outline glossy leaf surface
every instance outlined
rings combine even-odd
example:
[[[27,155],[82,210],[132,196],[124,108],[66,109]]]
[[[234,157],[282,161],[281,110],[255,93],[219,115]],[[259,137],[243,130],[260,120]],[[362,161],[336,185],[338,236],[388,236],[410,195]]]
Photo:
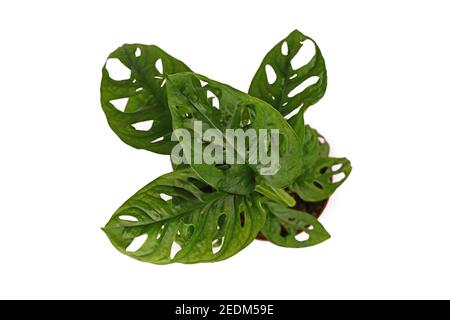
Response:
[[[329,157],[329,146],[324,137],[319,134],[316,130],[306,125],[305,130],[305,136],[303,148],[304,160],[304,168],[301,174],[292,185],[290,189],[298,194],[303,200],[313,202],[320,201],[329,198],[333,193],[347,178],[351,172],[352,168],[349,160],[345,158],[337,158]]]
[[[168,97],[169,105],[172,115],[174,129],[188,129],[191,133],[189,143],[191,147],[188,151],[191,161],[191,166],[199,175],[203,179],[216,189],[235,194],[247,194],[253,191],[256,184],[262,183],[275,187],[284,187],[292,183],[299,174],[302,166],[301,146],[296,134],[282,116],[268,104],[226,85],[194,73],[180,73],[168,77]],[[265,165],[260,162],[253,164],[249,160],[255,153],[249,148],[242,152],[233,147],[233,159],[239,159],[237,155],[241,155],[245,162],[232,164],[201,164],[193,163],[197,154],[201,157],[205,150],[205,141],[195,135],[194,126],[199,120],[202,124],[202,133],[208,129],[217,129],[221,134],[221,138],[225,145],[226,129],[237,129],[245,131],[252,128],[258,133],[260,129],[271,130],[277,130],[279,134],[279,144],[270,145],[270,141],[265,145],[257,144],[258,151],[263,147],[273,151],[279,145],[279,162],[272,167],[273,171],[269,171],[271,164]],[[202,145],[198,154],[194,147],[196,143]],[[214,95],[213,99],[207,98],[210,94]],[[254,145],[251,141],[247,146]]]
[[[280,246],[298,248],[312,246],[320,243],[328,239],[330,236],[325,229],[315,217],[305,212],[292,209],[286,207],[275,203],[268,202],[264,206],[268,210],[266,223],[261,233],[270,241]],[[302,234],[298,235],[296,234],[301,230]]]
[[[305,110],[312,105],[321,99],[325,93],[327,84],[327,74],[324,60],[319,48],[314,41],[297,30],[295,30],[282,40],[271,49],[264,58],[251,83],[249,90],[249,94],[265,101],[270,104],[285,116],[294,110],[300,107]],[[298,66],[293,63],[297,56],[303,59],[303,54],[302,49],[306,49],[307,42],[313,47],[314,51],[312,57],[306,56],[307,61],[304,61]],[[271,82],[268,71],[275,74],[275,80]]]
[[[175,171],[164,175],[149,184],[134,195],[117,210],[103,229],[114,246],[121,252],[131,257],[142,261],[160,264],[165,264],[174,262],[189,263],[220,261],[229,257],[240,251],[253,241],[264,223],[266,214],[259,202],[257,195],[240,196],[223,193],[213,190],[198,179],[191,169]],[[132,243],[140,237],[144,237],[145,241],[138,247],[130,250]]]
[[[125,44],[110,54],[102,71],[101,92],[101,104],[110,126],[121,140],[133,147],[164,154],[169,154],[174,144],[170,139],[172,128],[170,113],[168,109],[165,84],[167,75],[191,70],[185,64],[153,45]],[[115,79],[114,70],[108,70],[108,65],[111,61],[129,72],[129,77],[122,79]]]

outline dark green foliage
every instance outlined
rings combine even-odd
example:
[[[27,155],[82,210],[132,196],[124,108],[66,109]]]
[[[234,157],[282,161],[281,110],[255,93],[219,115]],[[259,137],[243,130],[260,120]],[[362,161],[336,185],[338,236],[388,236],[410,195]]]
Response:
[[[298,197],[305,202],[316,202],[328,199],[347,178],[351,171],[351,164],[347,159],[329,157],[329,144],[317,131],[304,123],[304,115],[308,108],[323,97],[327,84],[327,74],[323,57],[316,43],[296,29],[268,52],[254,76],[248,94],[193,72],[183,63],[154,45],[126,44],[111,53],[108,59],[117,59],[132,72],[129,79],[115,80],[109,74],[105,63],[101,85],[101,104],[111,128],[123,141],[133,147],[168,155],[177,142],[170,140],[175,129],[193,130],[193,120],[202,121],[204,129],[216,128],[224,135],[227,129],[277,129],[280,133],[280,160],[277,172],[271,175],[263,174],[264,166],[246,161],[241,164],[224,165],[215,163],[173,165],[174,171],[158,178],[137,192],[118,209],[103,229],[114,246],[121,252],[136,259],[157,264],[212,262],[226,259],[244,249],[259,235],[279,246],[295,248],[311,246],[327,240],[330,236],[319,221],[309,212],[304,212],[294,208]],[[297,69],[293,65],[293,61],[307,41],[315,48],[312,57]],[[144,131],[136,129],[135,124],[152,120],[152,126]],[[128,98],[124,111],[115,107],[114,100]],[[140,246],[132,250],[131,246],[138,238],[143,240]],[[220,105],[215,107],[208,92],[212,93]],[[274,80],[267,74],[274,71]],[[161,63],[162,71],[156,64]]]

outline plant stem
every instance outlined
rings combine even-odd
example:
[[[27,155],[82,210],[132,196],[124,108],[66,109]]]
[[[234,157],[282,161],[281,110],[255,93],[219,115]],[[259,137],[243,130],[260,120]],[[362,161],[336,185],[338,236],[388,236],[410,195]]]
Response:
[[[282,189],[278,188],[274,188],[266,185],[257,185],[255,189],[256,191],[270,199],[280,204],[285,205],[289,207],[293,207],[296,203],[295,199]]]

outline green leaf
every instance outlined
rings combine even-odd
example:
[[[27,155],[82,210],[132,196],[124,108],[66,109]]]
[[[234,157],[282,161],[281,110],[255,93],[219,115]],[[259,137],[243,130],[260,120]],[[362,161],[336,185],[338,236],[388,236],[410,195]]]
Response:
[[[125,44],[110,54],[102,70],[101,93],[101,105],[111,128],[123,141],[133,147],[164,154],[169,154],[174,144],[170,139],[172,129],[170,113],[167,107],[165,80],[168,74],[191,71],[186,65],[168,54],[158,47],[153,45],[131,44]],[[126,79],[114,80],[107,67],[108,61],[114,61],[129,69],[130,77]],[[123,111],[117,107],[120,102],[126,105]],[[162,70],[158,70],[158,64],[161,64]]]
[[[296,205],[296,200],[287,192],[283,189],[279,188],[274,188],[269,186],[263,185],[257,185],[255,189],[255,191],[262,195],[266,198],[277,203],[290,207],[292,207]]]
[[[304,162],[304,168],[302,173],[290,187],[290,190],[296,193],[305,201],[314,202],[323,200],[329,198],[332,194],[347,178],[351,172],[352,168],[349,160],[345,158],[335,158],[329,157],[329,146],[324,137],[320,135],[317,131],[306,125],[305,130],[305,136],[303,148]]]
[[[191,132],[189,141],[185,141],[179,137],[181,144],[186,143],[191,146],[190,151],[191,165],[201,178],[216,189],[235,194],[248,194],[254,190],[256,184],[265,184],[277,188],[281,188],[291,184],[299,174],[302,166],[301,155],[301,145],[294,131],[280,114],[268,104],[260,100],[226,85],[193,73],[180,73],[172,75],[168,78],[168,99],[173,121],[173,129],[187,129]],[[249,145],[255,146],[255,141],[248,143],[245,154],[239,153],[234,146],[229,154],[237,159],[236,153],[246,160],[241,164],[222,164],[215,162],[211,164],[200,163],[194,163],[196,155],[202,155],[207,147],[204,140],[193,134],[194,121],[201,121],[203,134],[207,129],[218,129],[220,133],[220,139],[225,143],[226,129],[240,129],[244,131],[254,128],[258,133],[260,129],[279,130],[279,163],[272,172],[268,170],[269,165],[263,165],[258,158],[256,163],[249,160],[251,155],[257,154],[250,151]],[[264,146],[275,150],[276,144],[272,146],[269,142]],[[201,146],[200,150],[195,150],[194,146],[196,143]],[[260,149],[264,147],[259,142],[256,147]],[[212,95],[212,99],[208,99],[208,95]],[[218,102],[218,106],[213,104]]]
[[[220,261],[232,256],[243,249],[256,238],[265,221],[265,212],[259,202],[257,195],[239,196],[214,191],[200,180],[191,169],[175,171],[164,175],[149,184],[134,195],[117,210],[103,229],[114,246],[121,252],[133,258],[146,262],[158,264],[166,264],[174,262],[189,263]],[[134,251],[130,251],[129,247],[138,236],[146,238],[144,243]],[[177,245],[181,248],[173,257],[173,250]],[[173,198],[164,200],[168,196]]]
[[[303,146],[304,158],[304,166],[309,167],[313,166],[317,161],[318,159],[327,158],[330,152],[330,146],[326,140],[319,132],[307,124],[305,127],[305,137]]]
[[[305,212],[294,210],[272,202],[268,202],[264,204],[268,211],[265,225],[261,232],[265,237],[267,239],[273,243],[284,247],[299,248],[312,246],[320,243],[330,238],[330,235],[315,217]],[[303,232],[301,236],[307,238],[303,240],[295,239],[299,230]]]
[[[270,104],[282,114],[285,116],[294,110],[301,107],[303,111],[321,99],[325,93],[327,82],[327,74],[324,60],[319,48],[314,41],[297,30],[294,31],[272,48],[264,58],[251,83],[249,90],[249,94],[265,101]],[[296,54],[301,54],[301,49],[304,45],[305,41],[311,41],[315,49],[315,53],[309,62],[297,69],[293,69],[292,62]],[[317,79],[317,82],[305,88],[302,92],[296,93],[297,87],[306,85],[305,81],[311,78],[311,80]],[[272,68],[276,75],[276,80],[271,84],[266,69]],[[283,55],[283,47],[287,51]]]

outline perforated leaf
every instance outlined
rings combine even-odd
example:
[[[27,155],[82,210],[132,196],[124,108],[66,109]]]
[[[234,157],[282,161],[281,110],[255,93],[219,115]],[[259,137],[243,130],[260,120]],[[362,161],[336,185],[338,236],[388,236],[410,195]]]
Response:
[[[348,177],[352,169],[350,161],[345,158],[337,158],[329,157],[329,146],[324,137],[320,135],[317,131],[306,125],[304,145],[303,144],[304,163],[304,168],[301,174],[289,188],[298,194],[303,200],[312,202],[319,201],[329,198],[332,194]]]
[[[123,141],[133,147],[164,154],[169,154],[174,144],[170,139],[172,129],[170,113],[167,107],[167,102],[165,84],[167,75],[191,70],[185,64],[171,56],[155,45],[125,44],[110,54],[102,71],[101,92],[101,105],[111,128]],[[115,79],[108,69],[108,62],[114,62],[123,68],[128,69],[130,76],[125,79]]]
[[[194,73],[180,73],[168,77],[168,97],[169,105],[172,115],[174,129],[180,128],[190,130],[190,151],[191,165],[201,178],[217,189],[236,194],[247,194],[253,191],[256,184],[263,183],[275,187],[284,187],[292,183],[299,174],[302,166],[301,149],[300,143],[294,131],[280,114],[268,104],[226,85]],[[255,129],[258,134],[260,129],[269,130],[277,130],[279,134],[279,163],[262,164],[259,157],[257,163],[250,163],[250,154],[257,154],[248,148],[243,152],[234,147],[232,149],[236,160],[235,164],[228,163],[224,166],[218,163],[206,164],[198,164],[194,161],[197,154],[203,155],[207,144],[197,138],[192,131],[196,121],[201,121],[203,132],[209,129],[218,129],[225,146],[226,129],[240,129],[246,132],[249,129]],[[246,160],[241,164],[237,163],[238,153]],[[268,143],[270,151],[276,150],[277,145]],[[196,143],[202,145],[199,154],[194,147]],[[259,153],[261,148],[266,147],[258,143],[257,148]],[[247,146],[255,145],[254,141],[248,143]],[[214,95],[213,99],[207,99],[210,94]],[[271,167],[274,171],[269,171]]]
[[[191,169],[177,171],[164,175],[149,184],[134,195],[117,210],[103,229],[114,246],[121,252],[131,257],[142,261],[160,264],[165,264],[174,262],[189,263],[220,261],[233,255],[245,248],[248,244],[254,240],[265,221],[265,212],[261,206],[256,195],[240,196],[216,192],[199,180]],[[130,252],[130,247],[135,240],[141,237],[145,237],[145,241],[137,248]],[[175,247],[179,247],[179,252],[174,252]]]
[[[265,225],[261,232],[264,236],[267,239],[273,243],[284,247],[301,248],[315,245],[329,239],[330,235],[315,217],[305,212],[291,209],[275,203],[268,202],[264,205],[268,211]],[[302,231],[302,234],[297,235],[298,231]]]
[[[327,84],[327,74],[324,60],[319,48],[314,41],[297,30],[295,30],[271,49],[264,58],[251,83],[249,90],[249,94],[265,101],[270,104],[282,114],[287,115],[297,108],[302,107],[304,110],[321,99],[325,92]],[[305,62],[303,66],[298,67],[293,62],[297,55],[302,55],[302,47],[310,40],[315,51],[310,60]],[[275,74],[275,80],[271,79],[269,72]]]

